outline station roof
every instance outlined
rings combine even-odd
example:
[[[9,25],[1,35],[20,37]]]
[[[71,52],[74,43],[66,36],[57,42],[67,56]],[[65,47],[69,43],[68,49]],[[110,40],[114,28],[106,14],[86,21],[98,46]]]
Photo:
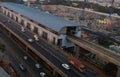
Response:
[[[20,13],[20,14],[29,18],[45,26],[52,29],[53,30],[57,31],[58,33],[63,27],[68,26],[80,26],[78,24],[68,20],[66,20],[61,17],[55,16],[51,14],[47,13],[44,12],[37,9],[28,7],[24,5],[20,4],[13,3],[9,2],[5,2],[1,4],[3,5],[1,6],[7,7],[7,8],[12,10],[18,13]]]

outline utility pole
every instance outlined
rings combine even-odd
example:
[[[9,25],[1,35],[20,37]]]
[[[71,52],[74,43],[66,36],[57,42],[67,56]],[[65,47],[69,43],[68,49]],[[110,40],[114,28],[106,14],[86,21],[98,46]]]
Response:
[[[114,1],[114,0],[111,1],[111,6],[110,11],[109,18],[111,21],[111,14],[113,13]]]
[[[88,0],[84,0],[82,6],[82,12],[79,18],[79,20],[84,20],[86,18],[84,16],[85,10],[87,3]]]
[[[115,0],[111,0],[110,12],[109,15],[108,19],[110,23],[111,23],[112,19],[112,16],[111,16],[113,13],[114,1]],[[109,30],[113,27],[109,26],[110,25],[110,24],[108,24],[108,26],[106,26],[106,30]]]

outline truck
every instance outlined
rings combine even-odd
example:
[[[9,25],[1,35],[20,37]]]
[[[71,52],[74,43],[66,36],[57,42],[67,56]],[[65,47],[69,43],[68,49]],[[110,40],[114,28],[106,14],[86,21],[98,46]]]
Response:
[[[68,59],[69,63],[82,73],[86,72],[85,71],[85,64],[84,66],[82,62],[79,62],[81,61],[73,57],[68,57]]]

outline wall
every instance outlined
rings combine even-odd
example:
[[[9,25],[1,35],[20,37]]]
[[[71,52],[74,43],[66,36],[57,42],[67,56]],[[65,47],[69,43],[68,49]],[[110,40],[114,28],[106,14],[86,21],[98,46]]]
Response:
[[[57,38],[62,39],[62,46],[60,47],[70,47],[74,46],[74,44],[68,40],[66,39],[66,35],[61,34],[61,35]]]
[[[81,37],[81,31],[77,31],[75,35],[77,37]]]

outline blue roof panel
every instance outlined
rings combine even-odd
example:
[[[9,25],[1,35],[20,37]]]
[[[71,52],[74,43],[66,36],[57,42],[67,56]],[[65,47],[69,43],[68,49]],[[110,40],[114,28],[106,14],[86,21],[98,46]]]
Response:
[[[47,27],[52,29],[58,32],[64,27],[67,26],[78,26],[78,24],[71,21],[66,20],[60,17],[52,15],[53,14],[49,14],[34,8],[31,8],[21,4],[12,3],[8,2],[5,2],[1,4],[6,7],[19,13],[22,14],[22,15],[34,20],[35,21],[36,21],[45,26],[47,26]]]

